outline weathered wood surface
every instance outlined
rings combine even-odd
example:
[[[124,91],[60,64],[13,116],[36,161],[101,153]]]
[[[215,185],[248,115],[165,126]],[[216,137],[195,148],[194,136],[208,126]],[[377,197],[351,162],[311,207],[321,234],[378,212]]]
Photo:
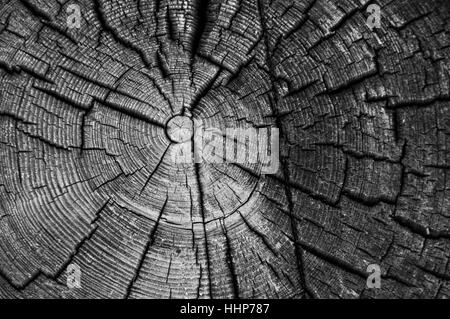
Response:
[[[82,15],[81,29],[68,29],[66,7],[73,1],[1,0],[0,7],[0,297],[222,298],[235,297],[277,298],[450,297],[450,163],[449,159],[450,105],[450,4],[447,0],[377,1],[381,8],[381,28],[370,29],[366,23],[368,1],[360,0],[237,0],[79,1]],[[176,166],[169,160],[173,145],[164,132],[167,120],[181,111],[219,127],[277,126],[280,130],[281,164],[276,175],[260,175],[252,166],[203,164]],[[366,288],[367,265],[379,263],[382,272],[381,289]],[[81,266],[81,288],[67,288],[65,271],[70,263]]]

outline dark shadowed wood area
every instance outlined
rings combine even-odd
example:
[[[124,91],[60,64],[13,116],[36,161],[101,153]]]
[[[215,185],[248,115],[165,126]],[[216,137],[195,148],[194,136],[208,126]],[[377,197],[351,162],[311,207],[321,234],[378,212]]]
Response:
[[[450,6],[449,0],[391,0],[387,1],[341,0],[134,0],[124,1],[0,0],[0,298],[375,298],[450,297]],[[216,128],[279,128],[280,164],[276,174],[262,174],[260,164],[218,163],[173,163],[181,137],[169,137],[180,121],[167,128],[169,120],[177,114]],[[381,267],[381,288],[367,288],[366,281],[370,263]],[[79,4],[81,15],[80,28],[67,28],[68,5]],[[366,24],[372,2],[381,6],[381,27],[372,29]],[[69,288],[66,281],[70,264],[81,269],[81,287]]]

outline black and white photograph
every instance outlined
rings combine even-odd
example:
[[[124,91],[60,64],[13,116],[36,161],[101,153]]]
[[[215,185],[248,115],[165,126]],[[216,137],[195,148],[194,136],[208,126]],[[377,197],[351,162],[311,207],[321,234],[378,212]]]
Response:
[[[271,301],[288,299],[300,306],[303,299],[449,299],[450,291],[450,0],[0,0],[0,299],[106,299],[185,300],[171,308],[183,318],[239,314],[266,315],[271,312]],[[221,305],[207,302],[222,299]]]

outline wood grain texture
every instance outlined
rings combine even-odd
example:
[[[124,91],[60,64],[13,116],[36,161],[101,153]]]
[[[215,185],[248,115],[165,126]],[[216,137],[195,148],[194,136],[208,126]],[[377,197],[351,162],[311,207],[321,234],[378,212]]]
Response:
[[[361,0],[180,0],[128,1],[0,0],[0,297],[5,298],[442,298],[450,297],[450,3],[446,0],[392,0],[372,2]],[[256,165],[196,163],[176,166],[171,160],[177,145],[166,136],[166,122],[179,113],[218,128],[277,127],[280,131],[280,167],[276,174],[264,175]],[[381,289],[366,289],[367,265],[380,264],[382,272]],[[81,29],[68,29],[66,7],[73,2],[81,6]],[[77,263],[82,271],[81,288],[68,289],[66,282],[68,265]],[[381,28],[369,29],[366,8],[373,2],[381,5]]]

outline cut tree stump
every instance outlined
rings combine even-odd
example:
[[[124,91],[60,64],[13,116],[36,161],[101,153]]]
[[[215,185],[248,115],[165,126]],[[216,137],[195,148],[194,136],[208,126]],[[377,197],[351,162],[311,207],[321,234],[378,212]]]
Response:
[[[230,0],[88,1],[0,0],[0,298],[447,298],[450,294],[450,5],[449,1],[285,0]],[[203,123],[207,128],[278,128],[280,141],[279,170],[274,174],[263,174],[260,163],[174,163],[180,143],[193,143],[190,121]],[[369,264],[381,267],[381,288],[368,288]],[[369,4],[381,6],[380,28],[368,26]],[[80,28],[68,28],[69,4],[80,7]],[[80,269],[78,286],[67,285],[74,278],[73,267]]]

